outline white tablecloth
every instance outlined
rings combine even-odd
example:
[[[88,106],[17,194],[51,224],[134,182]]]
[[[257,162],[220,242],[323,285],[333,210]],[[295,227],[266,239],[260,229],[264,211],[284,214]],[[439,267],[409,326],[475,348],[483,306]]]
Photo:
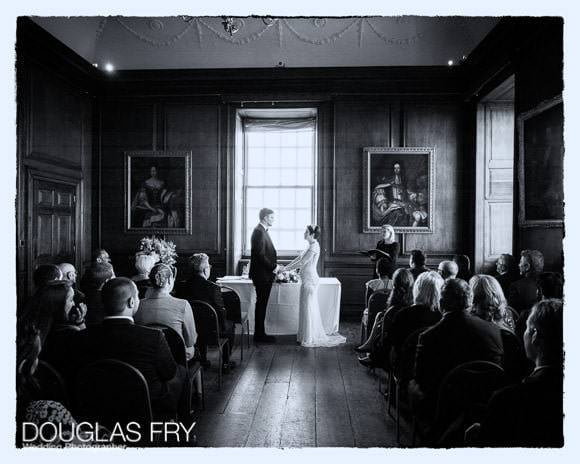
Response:
[[[274,283],[269,299],[265,323],[266,333],[274,335],[282,335],[297,334],[299,317],[299,301],[300,283]],[[318,293],[322,322],[326,332],[330,334],[338,332],[339,326],[341,291],[341,284],[337,278],[320,278]],[[250,327],[250,333],[254,332],[254,316],[256,297],[255,289],[251,280],[233,276],[227,276],[218,280],[218,284],[230,287],[237,291],[241,299],[242,313],[247,311]]]

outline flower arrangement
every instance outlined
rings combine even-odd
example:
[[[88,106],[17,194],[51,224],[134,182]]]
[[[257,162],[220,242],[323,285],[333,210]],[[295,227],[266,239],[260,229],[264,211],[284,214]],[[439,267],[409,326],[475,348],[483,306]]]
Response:
[[[297,271],[293,270],[294,271],[282,271],[276,274],[276,279],[274,280],[278,283],[295,283],[299,282],[299,277]]]
[[[158,237],[153,236],[151,237],[145,237],[140,240],[139,245],[139,250],[138,254],[155,256],[157,257],[156,261],[170,266],[175,264],[177,256],[176,247],[174,243]]]

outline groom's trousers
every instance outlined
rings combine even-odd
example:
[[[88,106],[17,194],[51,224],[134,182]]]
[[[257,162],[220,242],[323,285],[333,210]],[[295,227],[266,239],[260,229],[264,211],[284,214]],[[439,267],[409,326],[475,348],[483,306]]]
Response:
[[[256,293],[255,317],[254,336],[261,336],[265,335],[265,320],[268,301],[273,283],[272,281],[268,282],[254,282]]]

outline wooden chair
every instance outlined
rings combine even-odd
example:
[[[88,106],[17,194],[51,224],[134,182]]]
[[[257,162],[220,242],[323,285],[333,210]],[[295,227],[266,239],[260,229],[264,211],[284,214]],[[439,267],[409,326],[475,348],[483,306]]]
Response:
[[[186,382],[187,408],[187,413],[191,415],[192,407],[191,399],[194,391],[193,384],[195,378],[199,376],[201,385],[202,409],[205,409],[205,393],[203,373],[203,369],[200,362],[191,360],[188,363],[185,343],[181,335],[172,328],[161,324],[148,324],[147,327],[156,328],[162,331],[168,344],[174,359],[176,363],[186,368],[187,376]]]
[[[369,333],[369,327],[371,328],[375,321],[376,315],[380,312],[386,310],[387,303],[390,292],[389,290],[379,290],[374,292],[373,292],[368,301],[367,310],[367,317],[362,316],[361,323],[361,344],[367,340]]]
[[[69,399],[65,382],[63,378],[57,370],[51,365],[45,361],[39,360],[38,366],[34,375],[39,384],[40,391],[44,399],[60,402],[65,407],[69,408]]]
[[[133,421],[139,423],[145,431],[153,419],[151,403],[148,385],[146,380],[139,370],[129,364],[119,360],[111,359],[106,359],[93,362],[82,369],[77,375],[74,383],[75,417],[79,422],[84,421],[97,422],[112,431],[116,423],[126,424]]]
[[[218,352],[218,387],[221,391],[222,381],[223,350],[230,341],[226,338],[221,337],[218,315],[214,308],[209,304],[200,300],[192,300],[190,303],[192,308],[198,334],[198,345],[204,346],[208,348],[215,348]]]
[[[444,377],[439,388],[435,417],[432,424],[422,424],[422,428],[415,418],[413,426],[413,444],[415,444],[415,436],[420,433],[427,445],[442,447],[455,447],[464,445],[464,433],[467,426],[482,419],[488,402],[494,392],[508,384],[503,368],[496,364],[488,361],[469,361],[454,368]]]
[[[241,307],[241,301],[239,295],[233,288],[221,284],[220,288],[227,314],[228,319],[235,324],[240,324],[241,328],[240,351],[240,361],[243,361],[244,343],[243,345],[244,329],[244,325],[247,339],[247,347],[250,348],[249,320],[247,312],[242,312]]]

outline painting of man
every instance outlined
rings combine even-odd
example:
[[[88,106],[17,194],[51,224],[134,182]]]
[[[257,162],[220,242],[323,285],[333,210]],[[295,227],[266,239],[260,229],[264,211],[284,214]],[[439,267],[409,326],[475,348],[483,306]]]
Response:
[[[423,149],[423,153],[416,152],[415,148],[375,148],[366,150],[375,150],[365,152],[365,176],[367,191],[365,205],[365,217],[364,232],[375,231],[383,225],[390,225],[398,229],[397,232],[413,231],[418,232],[429,232],[431,225],[430,215],[432,195],[431,191],[432,181],[430,177],[432,169],[432,149]],[[405,156],[400,155],[405,152]]]

